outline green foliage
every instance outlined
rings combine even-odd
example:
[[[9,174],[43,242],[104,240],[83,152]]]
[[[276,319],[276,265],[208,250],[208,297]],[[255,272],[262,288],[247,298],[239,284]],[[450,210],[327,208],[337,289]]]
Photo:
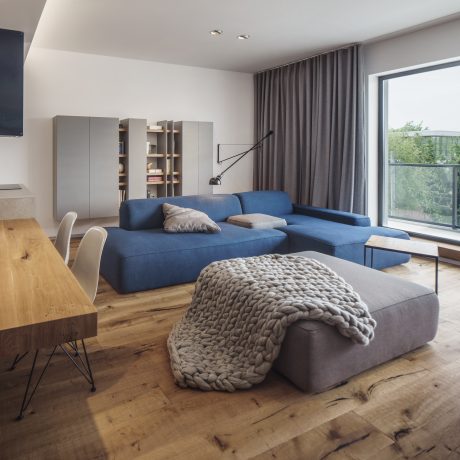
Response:
[[[388,130],[388,157],[389,163],[404,163],[425,165],[429,164],[438,166],[429,167],[421,166],[390,166],[388,187],[389,201],[389,214],[396,217],[450,224],[452,219],[452,200],[453,188],[452,167],[440,167],[440,165],[460,164],[460,137],[432,136],[421,135],[423,131],[428,130],[421,122],[410,121],[400,128]]]
[[[422,136],[422,132],[428,130],[428,127],[423,127],[422,122],[416,122],[410,121],[400,128],[388,130],[388,154],[390,163],[441,164],[460,164],[460,137],[447,137]]]

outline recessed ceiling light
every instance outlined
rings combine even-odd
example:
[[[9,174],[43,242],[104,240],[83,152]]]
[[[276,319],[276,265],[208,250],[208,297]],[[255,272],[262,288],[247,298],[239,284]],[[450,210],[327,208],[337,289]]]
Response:
[[[236,37],[240,40],[246,40],[250,38],[250,35],[246,34],[241,34]]]
[[[223,30],[217,29],[213,29],[215,30],[211,30],[209,33],[214,36],[218,36],[223,34]]]

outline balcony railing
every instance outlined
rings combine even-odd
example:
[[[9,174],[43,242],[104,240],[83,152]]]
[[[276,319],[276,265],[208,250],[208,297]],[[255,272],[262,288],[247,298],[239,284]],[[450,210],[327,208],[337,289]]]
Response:
[[[460,164],[426,164],[388,163],[387,189],[388,217],[427,224],[459,229],[459,180]]]

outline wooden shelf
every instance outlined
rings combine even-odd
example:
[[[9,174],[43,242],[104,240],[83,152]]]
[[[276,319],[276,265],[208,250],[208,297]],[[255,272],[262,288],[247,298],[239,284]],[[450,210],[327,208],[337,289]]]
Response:
[[[163,181],[157,181],[153,182],[146,182],[148,186],[149,185],[160,185],[165,184],[165,182]],[[179,184],[180,182],[179,180],[175,180],[171,182],[169,179],[168,181],[166,181],[166,184]]]
[[[155,130],[147,129],[147,133],[164,133],[165,131],[163,129],[159,130]]]
[[[119,177],[126,177],[126,173],[119,173],[119,175],[118,173]]]
[[[163,158],[166,156],[163,154],[147,154],[146,156],[150,158]]]
[[[180,156],[180,154],[174,154],[170,155],[172,154],[167,154],[167,158],[170,158],[172,156],[175,158],[179,158]]]
[[[121,186],[125,186],[128,184],[125,182],[119,182],[119,184],[117,185]]]
[[[127,129],[123,128],[119,128],[119,132],[127,132]]]
[[[128,156],[125,154],[119,154],[118,157],[121,158],[125,158]]]
[[[146,176],[162,177],[164,176],[164,173],[147,173]]]

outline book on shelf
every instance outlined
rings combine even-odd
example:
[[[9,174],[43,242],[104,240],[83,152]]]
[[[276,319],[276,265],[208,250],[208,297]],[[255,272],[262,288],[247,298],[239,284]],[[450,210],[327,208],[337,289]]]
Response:
[[[124,201],[126,200],[126,190],[124,189],[119,189],[119,202],[120,204]]]
[[[147,170],[148,174],[152,174],[163,175],[163,169],[157,169],[153,168],[155,169],[149,169]]]
[[[163,177],[161,176],[150,176],[147,178],[147,182],[152,183],[158,182],[162,182],[163,181]]]

